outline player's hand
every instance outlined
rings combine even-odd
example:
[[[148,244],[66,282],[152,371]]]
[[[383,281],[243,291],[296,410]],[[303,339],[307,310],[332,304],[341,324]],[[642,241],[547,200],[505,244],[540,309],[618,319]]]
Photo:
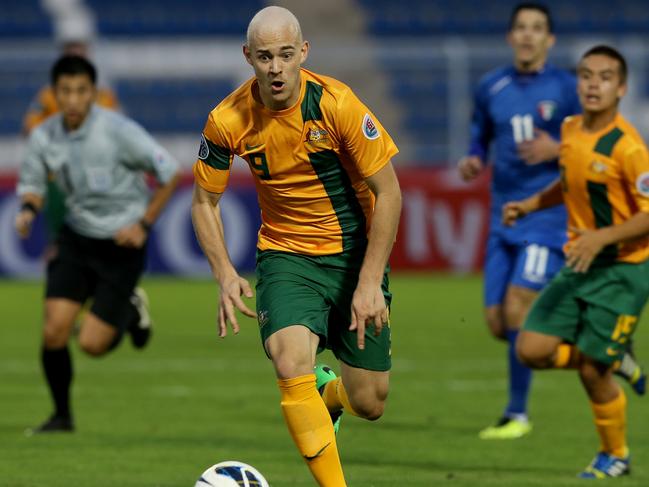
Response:
[[[524,199],[523,201],[515,201],[507,202],[502,208],[502,223],[506,226],[513,226],[518,219],[524,216],[529,213],[529,209]]]
[[[246,316],[253,318],[256,317],[256,313],[248,308],[241,298],[241,295],[252,299],[253,293],[248,281],[237,274],[233,274],[224,278],[220,283],[220,296],[218,312],[218,321],[219,337],[224,338],[227,334],[227,324],[230,323],[234,334],[238,334],[240,329],[236,316],[236,310],[238,310]]]
[[[566,251],[566,265],[578,273],[583,273],[587,272],[596,256],[599,254],[606,245],[602,230],[590,230],[571,227],[570,231],[577,234],[578,238],[569,244]]]
[[[470,181],[474,179],[479,175],[483,168],[482,162],[480,158],[476,156],[466,156],[459,161],[458,166],[458,170],[460,175],[464,181]]]
[[[34,212],[29,210],[23,209],[18,212],[15,219],[15,228],[20,238],[25,239],[30,235],[32,227],[33,222],[36,216]]]
[[[379,336],[383,327],[388,324],[388,312],[383,293],[380,285],[376,286],[363,285],[359,283],[353,295],[351,306],[351,324],[348,330],[352,331],[357,330],[357,345],[360,350],[365,349],[365,333],[366,327],[374,323],[374,335]]]
[[[554,139],[548,132],[535,128],[535,135],[534,139],[522,142],[517,147],[519,156],[527,165],[534,165],[556,159],[559,154],[559,142]]]
[[[141,248],[147,240],[148,234],[139,222],[133,224],[122,228],[115,234],[114,239],[115,243],[120,246],[132,248]]]

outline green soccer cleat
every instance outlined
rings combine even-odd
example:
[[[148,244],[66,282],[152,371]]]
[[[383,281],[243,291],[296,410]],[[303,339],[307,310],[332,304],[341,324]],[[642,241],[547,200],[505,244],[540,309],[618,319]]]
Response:
[[[337,376],[331,368],[324,364],[316,364],[314,368],[314,373],[316,376],[316,386],[320,394],[322,395],[325,385],[329,382],[337,378]],[[330,412],[331,419],[333,424],[335,433],[337,434],[339,430],[343,411],[342,410],[332,413]]]
[[[630,458],[628,454],[625,458],[617,457],[604,452],[599,452],[588,467],[578,475],[579,478],[588,479],[604,479],[612,477],[618,477],[630,474]]]
[[[485,440],[508,440],[520,438],[530,433],[533,429],[532,424],[528,421],[514,418],[502,417],[497,423],[482,430],[479,434],[479,438]]]

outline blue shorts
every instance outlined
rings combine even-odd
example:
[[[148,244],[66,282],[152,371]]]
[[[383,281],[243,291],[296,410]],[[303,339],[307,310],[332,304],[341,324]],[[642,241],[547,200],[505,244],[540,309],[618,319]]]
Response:
[[[564,255],[561,249],[550,247],[530,241],[523,244],[516,244],[508,242],[498,235],[490,235],[488,239],[484,269],[484,303],[486,307],[502,304],[508,287],[513,285],[539,291],[548,283],[564,264]]]

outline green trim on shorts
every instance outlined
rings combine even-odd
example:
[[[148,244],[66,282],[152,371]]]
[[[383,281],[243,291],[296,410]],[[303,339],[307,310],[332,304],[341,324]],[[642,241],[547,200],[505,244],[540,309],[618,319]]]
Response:
[[[357,349],[357,333],[348,330],[351,319],[351,301],[356,285],[364,251],[356,250],[339,254],[323,256],[312,256],[276,251],[257,251],[257,312],[262,344],[275,332],[292,325],[303,325],[320,337],[319,352],[329,347],[338,359],[351,366],[368,370],[386,371],[391,368],[390,326],[385,326],[378,338],[373,335],[373,326],[366,329],[364,350]],[[383,293],[388,307],[391,302],[387,269],[382,282]]]
[[[621,359],[625,351],[627,343],[633,334],[639,317],[649,296],[649,260],[640,264],[618,263],[604,267],[591,268],[586,274],[577,273],[565,266],[541,293],[532,306],[524,325],[525,330],[559,337],[576,345],[586,355],[602,363],[609,364]]]

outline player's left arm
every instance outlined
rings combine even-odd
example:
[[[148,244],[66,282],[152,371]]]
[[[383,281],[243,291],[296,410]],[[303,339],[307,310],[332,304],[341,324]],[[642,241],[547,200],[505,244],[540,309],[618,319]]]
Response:
[[[600,228],[596,230],[570,229],[580,236],[566,252],[566,264],[571,267],[577,272],[586,272],[597,255],[607,246],[629,241],[649,235],[649,192],[647,188],[649,181],[649,155],[646,148],[638,146],[626,152],[623,167],[623,175],[628,190],[639,210],[625,221],[619,224]]]
[[[383,168],[365,179],[376,199],[369,232],[367,248],[360,272],[357,286],[352,299],[351,318],[350,330],[357,330],[357,342],[360,349],[364,348],[366,326],[375,323],[374,335],[378,336],[383,328],[388,322],[388,312],[381,286],[385,270],[396,236],[401,209],[401,193],[396,175],[392,165],[389,161]]]
[[[547,132],[538,128],[534,128],[534,139],[525,141],[517,145],[519,157],[527,164],[532,165],[556,160],[559,156],[560,142],[553,137]]]
[[[147,239],[151,228],[170,199],[176,190],[181,177],[180,172],[176,170],[176,173],[166,182],[157,186],[150,199],[144,214],[140,220],[119,230],[115,235],[115,241],[118,245],[127,247],[140,248],[143,246]]]
[[[114,239],[119,246],[141,248],[147,240],[150,229],[175,191],[180,180],[180,173],[178,164],[172,156],[161,146],[157,143],[153,137],[140,126],[132,121],[127,121],[120,129],[118,136],[122,144],[126,164],[134,170],[146,172],[153,175],[157,184],[143,215],[139,220],[122,228],[115,234]]]

